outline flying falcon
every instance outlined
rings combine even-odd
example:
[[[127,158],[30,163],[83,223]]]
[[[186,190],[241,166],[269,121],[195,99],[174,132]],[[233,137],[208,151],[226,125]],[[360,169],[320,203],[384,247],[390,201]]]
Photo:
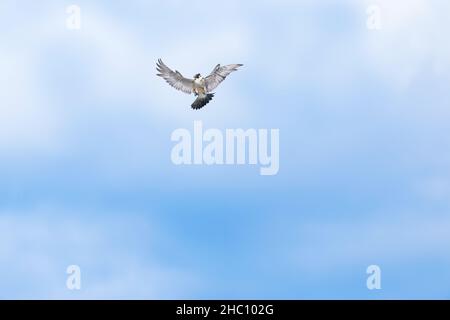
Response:
[[[204,78],[201,74],[197,74],[191,79],[185,78],[180,72],[171,70],[170,68],[165,65],[160,58],[157,63],[157,71],[160,73],[156,74],[161,77],[174,88],[188,94],[194,93],[197,97],[191,106],[194,109],[200,109],[210,102],[214,95],[212,92],[230,73],[237,70],[243,64],[233,64],[222,66],[219,64],[214,68],[210,75]]]

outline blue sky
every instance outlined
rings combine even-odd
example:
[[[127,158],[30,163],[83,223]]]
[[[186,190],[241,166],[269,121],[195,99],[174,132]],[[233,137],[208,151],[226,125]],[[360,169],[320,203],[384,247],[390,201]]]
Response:
[[[319,1],[167,1],[1,1],[0,10],[0,298],[102,298],[174,299],[179,298],[262,298],[311,299],[450,298],[450,135],[449,116],[450,45],[447,39],[449,3],[437,0]],[[280,170],[277,176],[261,176],[255,166],[174,166],[170,160],[172,130],[193,127],[194,120],[202,120],[205,128],[280,128]],[[189,108],[193,98],[175,91],[154,75],[157,58],[188,76],[200,72],[206,75],[216,64],[243,63],[244,67],[221,85],[212,103],[196,113]],[[66,267],[73,264],[81,266],[82,290],[73,292],[66,288]],[[371,291],[366,288],[366,268],[374,263],[382,269],[382,290]],[[66,29],[66,6],[73,4],[81,7],[81,31]],[[381,8],[382,30],[367,29],[367,6],[374,4]]]

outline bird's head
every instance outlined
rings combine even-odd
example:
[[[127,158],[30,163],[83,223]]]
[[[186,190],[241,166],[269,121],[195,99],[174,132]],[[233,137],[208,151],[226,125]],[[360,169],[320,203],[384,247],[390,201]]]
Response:
[[[194,79],[200,79],[201,78],[201,74],[199,73],[195,75],[194,74]]]

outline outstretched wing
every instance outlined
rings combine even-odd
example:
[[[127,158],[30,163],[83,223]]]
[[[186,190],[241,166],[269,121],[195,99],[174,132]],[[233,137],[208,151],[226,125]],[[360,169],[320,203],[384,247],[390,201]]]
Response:
[[[231,72],[236,71],[237,71],[237,68],[242,66],[242,64],[233,64],[224,66],[220,66],[220,64],[219,63],[214,69],[210,75],[205,78],[205,83],[207,91],[208,92],[210,92],[216,88]]]
[[[163,63],[162,59],[158,59],[157,66],[157,71],[160,73],[156,74],[161,77],[168,83],[173,87],[178,90],[182,91],[190,95],[193,91],[193,79],[189,79],[182,76],[182,74],[177,71],[173,71]]]

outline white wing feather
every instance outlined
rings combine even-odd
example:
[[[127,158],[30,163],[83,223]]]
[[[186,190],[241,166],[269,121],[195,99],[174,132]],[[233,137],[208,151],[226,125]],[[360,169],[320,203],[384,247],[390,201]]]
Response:
[[[210,75],[205,78],[205,83],[207,92],[210,92],[216,88],[223,81],[224,81],[227,76],[234,71],[238,71],[238,67],[242,67],[242,64],[232,64],[224,66],[220,66],[220,64],[214,68]]]
[[[163,63],[162,59],[159,59],[157,65],[158,76],[162,77],[167,83],[176,89],[189,94],[193,93],[193,79],[184,78],[181,73],[177,71],[173,71]]]

